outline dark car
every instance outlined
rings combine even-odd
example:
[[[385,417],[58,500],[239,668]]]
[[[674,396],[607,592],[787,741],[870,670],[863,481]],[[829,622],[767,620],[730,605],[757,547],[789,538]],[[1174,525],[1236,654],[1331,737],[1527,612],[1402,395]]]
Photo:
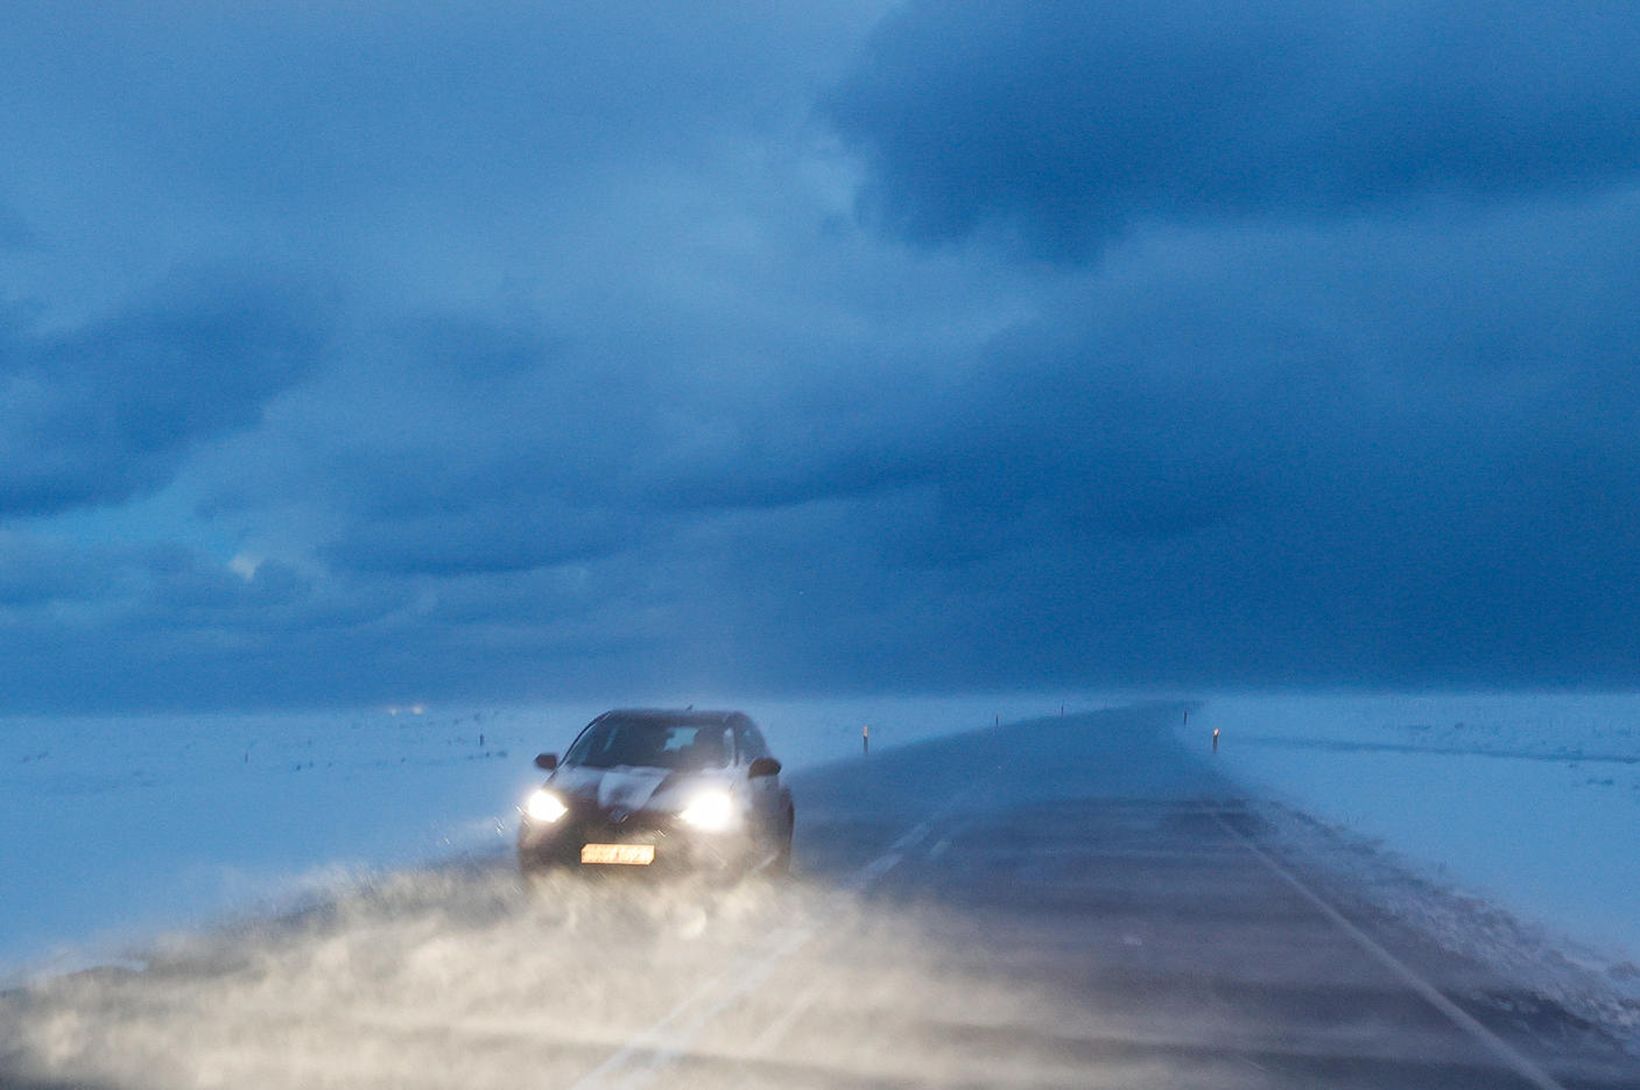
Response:
[[[781,764],[770,753],[759,727],[745,714],[735,711],[629,709],[605,712],[582,730],[561,759],[542,753],[535,762],[552,775],[524,801],[518,836],[518,863],[526,873],[550,867],[649,867],[732,873],[760,870],[782,872],[789,868],[795,813],[790,791],[781,783]]]

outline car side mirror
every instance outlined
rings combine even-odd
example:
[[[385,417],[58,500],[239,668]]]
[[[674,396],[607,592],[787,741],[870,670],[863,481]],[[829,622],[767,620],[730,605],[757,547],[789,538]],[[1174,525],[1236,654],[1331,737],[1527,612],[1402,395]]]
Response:
[[[546,771],[554,771],[558,766],[558,759],[556,754],[547,753],[543,753],[536,756],[534,763],[536,767]]]
[[[748,778],[758,778],[778,775],[782,769],[781,763],[773,757],[765,756],[754,759],[749,766]]]

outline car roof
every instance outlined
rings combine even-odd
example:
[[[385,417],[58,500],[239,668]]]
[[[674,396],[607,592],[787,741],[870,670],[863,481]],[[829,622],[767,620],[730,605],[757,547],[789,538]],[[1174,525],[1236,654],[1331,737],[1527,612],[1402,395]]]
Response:
[[[718,724],[726,726],[751,725],[752,721],[745,713],[734,710],[713,710],[642,708],[621,708],[607,711],[596,717],[591,723],[595,724],[610,719],[649,721],[659,724],[704,726]]]

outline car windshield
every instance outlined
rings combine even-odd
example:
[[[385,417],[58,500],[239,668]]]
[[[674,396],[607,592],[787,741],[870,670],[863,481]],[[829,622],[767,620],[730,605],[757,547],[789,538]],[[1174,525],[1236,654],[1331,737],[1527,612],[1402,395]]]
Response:
[[[609,768],[617,766],[652,767],[679,770],[692,770],[724,767],[728,763],[730,751],[726,728],[719,724],[682,724],[653,720],[611,719],[592,724],[577,740],[566,754],[565,763],[593,768]]]

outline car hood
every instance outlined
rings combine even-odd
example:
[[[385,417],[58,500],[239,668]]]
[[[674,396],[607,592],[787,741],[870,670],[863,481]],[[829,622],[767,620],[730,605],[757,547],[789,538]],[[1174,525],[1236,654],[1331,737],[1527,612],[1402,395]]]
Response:
[[[683,809],[696,792],[707,787],[730,788],[731,780],[727,770],[685,772],[659,768],[620,766],[605,769],[562,765],[549,780],[550,785],[568,800],[595,805],[601,810],[635,812],[642,810],[677,812]]]

